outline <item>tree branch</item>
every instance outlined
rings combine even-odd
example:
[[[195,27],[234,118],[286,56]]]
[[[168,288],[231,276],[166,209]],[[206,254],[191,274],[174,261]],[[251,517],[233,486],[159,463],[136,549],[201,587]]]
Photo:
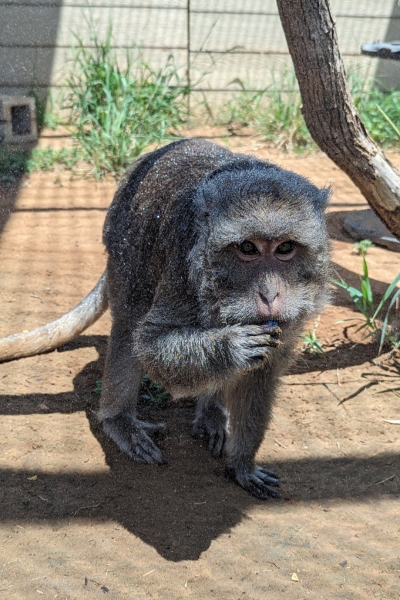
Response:
[[[308,128],[315,142],[355,183],[374,210],[392,233],[400,238],[400,174],[369,136],[359,117],[351,97],[338,44],[334,19],[330,11],[329,0],[277,0],[278,9],[299,85],[303,104],[302,111]]]

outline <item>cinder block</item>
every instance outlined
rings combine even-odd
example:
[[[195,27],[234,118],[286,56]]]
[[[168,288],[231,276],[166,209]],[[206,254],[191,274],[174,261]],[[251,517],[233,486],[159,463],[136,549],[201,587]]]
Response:
[[[38,136],[37,132],[36,113],[35,98],[27,96],[0,96],[0,142],[11,143],[27,143],[36,142]]]

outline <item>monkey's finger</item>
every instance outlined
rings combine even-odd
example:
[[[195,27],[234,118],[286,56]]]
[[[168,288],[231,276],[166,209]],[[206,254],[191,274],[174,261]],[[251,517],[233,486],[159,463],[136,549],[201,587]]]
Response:
[[[249,337],[247,343],[249,347],[264,347],[262,346],[276,347],[280,345],[281,341],[267,334],[257,336]]]
[[[264,331],[265,332],[270,333],[268,334],[278,336],[282,333],[282,329],[278,326],[273,325],[275,326],[267,325],[263,325],[262,327]]]
[[[243,326],[242,328],[246,334],[246,335],[251,336],[256,336],[266,334],[266,333],[271,334],[280,334],[282,331],[278,325],[273,325],[263,324],[261,325],[253,325]]]
[[[266,333],[266,326],[262,325],[247,325],[245,326],[240,326],[240,330],[248,336],[257,336],[262,335]]]
[[[246,352],[249,359],[254,360],[264,360],[269,354],[269,345],[265,345],[263,346],[252,346],[247,348]]]
[[[265,483],[275,487],[279,487],[280,486],[280,482],[278,476],[273,472],[272,471],[268,471],[260,467],[256,467],[254,473],[254,475]]]

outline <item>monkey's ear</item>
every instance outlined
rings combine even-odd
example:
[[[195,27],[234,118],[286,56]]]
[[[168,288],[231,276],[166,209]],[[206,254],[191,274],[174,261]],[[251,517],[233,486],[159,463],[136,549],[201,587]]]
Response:
[[[328,187],[320,188],[317,196],[314,201],[315,207],[322,211],[325,211],[327,205],[331,198],[333,192],[332,191],[332,187],[330,186],[326,186]]]

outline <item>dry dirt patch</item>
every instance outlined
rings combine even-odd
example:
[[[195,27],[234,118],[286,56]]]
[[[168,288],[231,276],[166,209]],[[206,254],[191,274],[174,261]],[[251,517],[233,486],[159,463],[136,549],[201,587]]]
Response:
[[[0,598],[15,599],[39,597],[76,599],[107,596],[111,598],[276,599],[324,598],[329,599],[400,598],[399,493],[399,427],[384,420],[400,417],[397,361],[375,366],[376,345],[355,346],[351,328],[346,339],[338,320],[355,316],[347,295],[339,292],[323,314],[317,331],[326,352],[317,358],[302,356],[283,382],[271,427],[259,452],[259,461],[277,470],[283,478],[281,501],[260,502],[223,477],[223,462],[211,458],[203,444],[189,435],[194,405],[141,406],[142,414],[168,423],[169,435],[161,444],[169,463],[165,468],[135,465],[104,438],[93,415],[97,405],[96,382],[100,378],[110,320],[107,313],[64,352],[57,352],[0,365],[0,472],[1,484]],[[54,183],[55,174],[34,174],[15,190],[1,191],[0,286],[0,336],[31,328],[55,318],[78,302],[94,285],[106,265],[100,231],[115,183],[61,178],[62,186]],[[333,184],[330,226],[336,267],[344,278],[355,283],[362,264],[340,227],[340,211],[365,207],[365,202],[351,182],[322,154],[301,157],[277,154],[250,139],[230,139],[231,148],[269,158],[308,177],[318,185]],[[367,254],[374,288],[378,297],[400,269],[400,255],[375,247]],[[377,382],[343,404],[339,401],[373,380]],[[400,156],[392,155],[391,160],[400,166]]]

